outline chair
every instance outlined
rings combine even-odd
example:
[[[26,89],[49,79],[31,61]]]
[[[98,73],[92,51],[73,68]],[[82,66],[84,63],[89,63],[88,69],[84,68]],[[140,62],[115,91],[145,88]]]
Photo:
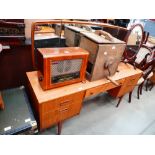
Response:
[[[145,82],[146,81],[152,77],[153,75],[153,70],[155,65],[154,52],[148,47],[144,45],[142,45],[142,46],[139,50],[137,54],[134,62],[134,66],[137,68],[141,69],[143,72],[142,76],[137,83],[138,88],[137,93],[137,97],[139,100],[141,93],[142,95],[142,89]],[[129,94],[129,103],[131,102],[132,94],[133,91],[132,90]]]

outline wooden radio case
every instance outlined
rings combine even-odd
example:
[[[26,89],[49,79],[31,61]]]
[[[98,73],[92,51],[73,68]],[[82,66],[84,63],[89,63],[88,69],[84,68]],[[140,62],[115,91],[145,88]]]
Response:
[[[115,74],[116,70],[117,72],[118,65],[120,61],[126,46],[125,42],[122,41],[115,38],[108,33],[103,31],[96,31],[96,33],[86,32],[82,32],[83,35],[80,42],[80,47],[88,51],[89,51],[88,65],[87,68],[87,78],[91,81],[98,80]]]
[[[88,58],[89,52],[79,47],[66,47],[64,48],[39,48],[37,51],[37,55],[38,67],[37,65],[38,71],[38,78],[42,88],[45,90],[70,84],[78,82],[85,81],[85,76]]]

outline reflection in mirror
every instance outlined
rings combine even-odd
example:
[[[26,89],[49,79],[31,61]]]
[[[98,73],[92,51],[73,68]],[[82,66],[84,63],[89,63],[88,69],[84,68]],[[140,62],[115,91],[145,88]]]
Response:
[[[55,24],[56,23],[51,21],[48,21],[44,22],[39,22],[33,23],[32,30],[32,35],[34,35],[30,37],[32,37],[32,59],[34,68],[37,69],[37,65],[36,58],[37,57],[36,52],[37,48],[43,48],[60,47],[64,47],[65,45],[65,40],[63,36],[61,35],[62,31],[62,29],[61,22],[59,21]]]
[[[48,24],[36,25],[35,28],[34,39],[35,49],[38,48],[53,47],[58,47],[62,46],[61,43],[65,40],[61,38],[61,25],[50,24],[46,23]]]
[[[66,46],[74,47],[79,46],[81,37],[82,35],[82,33],[87,32],[94,32],[94,34],[96,30],[102,30],[102,27],[100,26],[91,25],[81,24],[65,24],[64,27],[64,36],[66,39]]]
[[[127,41],[127,45],[132,45],[135,46],[133,45],[138,46],[140,45],[143,38],[142,39],[143,33],[143,32],[142,28],[138,25],[136,26],[132,29]]]
[[[142,25],[138,24],[137,24],[133,26],[129,31],[125,40],[126,40],[127,46],[125,50],[124,55],[123,61],[126,62],[131,63],[131,65],[134,61],[139,50],[143,43],[144,33]]]

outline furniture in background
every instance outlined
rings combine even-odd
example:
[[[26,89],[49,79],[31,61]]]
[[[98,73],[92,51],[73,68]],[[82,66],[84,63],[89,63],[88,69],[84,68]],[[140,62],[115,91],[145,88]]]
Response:
[[[5,105],[5,110],[1,111],[0,112],[0,134],[4,135],[20,134],[34,134],[38,132],[37,127],[37,123],[35,119],[32,111],[30,105],[30,103],[26,94],[24,86],[21,86],[16,88],[10,89],[6,89],[2,91],[1,92]]]
[[[150,78],[151,84],[150,90],[152,90],[153,86],[154,88],[155,82],[155,70],[153,73],[153,76]]]
[[[24,20],[22,19],[1,19],[0,22],[0,43],[2,51],[0,49],[0,90],[16,87],[20,86],[25,84],[26,76],[25,72],[30,71],[32,70],[32,66],[31,49],[31,43],[29,40],[25,40],[25,27]]]
[[[78,83],[45,91],[42,89],[39,83],[38,78],[37,71],[29,72],[27,73],[28,81],[28,85],[31,99],[33,108],[34,108],[37,119],[39,123],[39,127],[40,131],[42,131],[52,126],[57,124],[58,126],[58,134],[62,133],[61,132],[62,124],[63,121],[80,113],[80,111],[82,107],[82,103],[84,99],[89,97],[93,95],[96,95],[103,92],[108,91],[110,95],[111,95],[120,99],[118,100],[121,100],[123,96],[133,90],[137,82],[141,76],[142,72],[141,70],[137,69],[136,70],[129,64],[120,63],[118,67],[119,72],[115,72],[117,73],[111,77],[115,82],[116,80],[118,84],[119,82],[119,86],[117,86],[110,81],[106,79],[103,79],[91,82],[90,81],[86,81],[86,83]],[[117,104],[117,108],[118,106],[120,104]]]
[[[125,38],[125,41],[127,45],[123,55],[123,57],[122,61],[126,63],[130,63],[134,65],[134,61],[136,58],[136,56],[139,50],[143,44],[144,38],[144,31],[142,25],[138,24],[135,25],[134,24],[128,32]]]
[[[153,76],[154,62],[154,52],[152,52],[152,50],[146,46],[142,45],[142,46],[139,50],[136,56],[134,63],[135,67],[141,69],[143,72],[142,77],[138,80],[137,85],[138,86],[137,93],[137,97],[139,100],[140,94],[142,94],[142,89],[145,82],[147,83],[148,80]],[[131,102],[132,92],[132,90],[129,94],[129,103]]]
[[[0,110],[3,110],[4,108],[4,102],[2,98],[1,91],[0,94]]]
[[[26,74],[24,74],[28,71],[32,71],[33,70],[32,67],[31,50],[31,45],[24,44],[26,45],[12,45],[11,44],[10,49],[3,49],[3,50],[0,54],[0,90],[17,87],[26,84]]]

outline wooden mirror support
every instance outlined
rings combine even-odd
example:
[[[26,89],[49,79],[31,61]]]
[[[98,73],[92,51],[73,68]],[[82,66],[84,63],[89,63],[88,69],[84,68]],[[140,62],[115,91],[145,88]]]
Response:
[[[141,24],[136,24],[135,26],[134,24],[128,32],[125,38],[125,41],[127,44],[126,48],[124,52],[123,59],[123,60],[126,64],[127,62],[132,63],[135,59],[139,49],[140,49],[143,44],[143,43],[145,39],[143,27]],[[137,46],[137,42],[135,39],[135,44],[131,45],[129,44],[129,40],[133,32],[137,27],[138,29],[138,26],[141,31],[141,40],[140,40],[138,45]]]
[[[60,25],[69,24],[73,24],[77,25],[79,24],[84,26],[86,25],[97,26],[106,27],[114,29],[123,30],[127,31],[127,29],[122,27],[117,26],[108,24],[107,23],[103,23],[84,21],[79,21],[75,20],[77,21],[71,20],[49,20],[51,21],[36,22],[32,23],[31,30],[31,36],[32,52],[32,60],[33,68],[36,69],[35,63],[35,59],[34,48],[34,46],[35,48],[34,43],[35,27],[40,25],[47,24],[62,24]]]

